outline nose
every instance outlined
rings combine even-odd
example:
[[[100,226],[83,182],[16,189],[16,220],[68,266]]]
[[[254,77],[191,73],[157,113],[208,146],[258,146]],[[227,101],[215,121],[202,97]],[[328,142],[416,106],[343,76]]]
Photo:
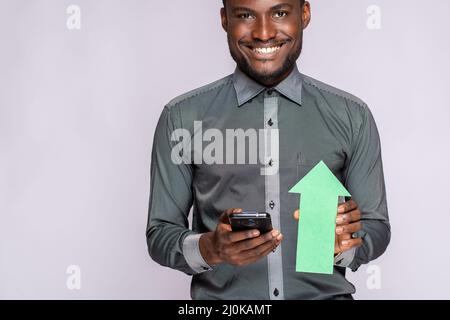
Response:
[[[257,39],[263,42],[265,42],[275,38],[276,34],[276,29],[273,23],[270,18],[265,17],[259,18],[254,25],[254,29],[252,31],[252,35],[253,39]]]

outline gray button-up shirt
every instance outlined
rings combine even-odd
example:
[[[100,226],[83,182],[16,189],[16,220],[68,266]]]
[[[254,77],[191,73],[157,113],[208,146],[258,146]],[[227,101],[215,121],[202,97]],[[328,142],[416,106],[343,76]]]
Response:
[[[232,75],[174,99],[164,108],[155,133],[152,156],[151,183],[147,240],[150,255],[158,263],[193,275],[191,295],[195,299],[322,299],[346,297],[355,292],[354,286],[345,279],[345,266],[355,270],[361,265],[375,259],[385,251],[390,239],[390,227],[388,217],[379,135],[372,115],[366,104],[356,97],[306,76],[296,69],[275,88],[266,88],[252,80],[238,69]],[[363,229],[358,235],[363,238],[363,246],[346,252],[335,258],[335,270],[333,276],[295,272],[297,231],[298,225],[292,215],[299,205],[299,195],[288,193],[289,189],[312,169],[322,159],[349,191],[361,209]],[[256,211],[264,211],[271,214],[273,226],[284,234],[284,240],[277,250],[254,264],[243,267],[223,264],[211,267],[203,260],[198,247],[199,238],[203,233],[215,230],[219,217],[224,210],[235,207]],[[246,134],[247,139],[241,140],[228,134],[239,130]],[[188,215],[193,205],[193,226],[189,230]],[[191,141],[191,149],[178,147],[187,140]],[[255,143],[259,161],[254,160]],[[211,156],[203,160],[204,153]],[[188,133],[180,138],[180,132]]]

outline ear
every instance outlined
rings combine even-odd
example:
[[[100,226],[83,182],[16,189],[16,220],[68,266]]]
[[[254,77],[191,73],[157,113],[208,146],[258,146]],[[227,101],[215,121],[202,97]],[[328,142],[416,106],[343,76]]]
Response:
[[[221,16],[221,21],[222,27],[226,33],[227,31],[228,33],[228,22],[226,8],[221,8],[220,14]]]
[[[308,26],[311,20],[311,7],[309,2],[307,1],[306,0],[302,8],[302,20],[303,26],[302,24],[303,29],[306,29]]]

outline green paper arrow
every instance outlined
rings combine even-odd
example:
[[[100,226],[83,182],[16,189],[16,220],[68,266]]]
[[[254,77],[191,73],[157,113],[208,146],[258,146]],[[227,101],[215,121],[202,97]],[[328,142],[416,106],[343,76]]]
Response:
[[[296,272],[303,272],[329,274],[333,274],[335,234],[338,199],[339,196],[350,196],[350,194],[322,160],[302,179],[288,192],[293,193],[297,193],[301,194],[300,205],[300,217],[298,227],[297,251],[296,262]]]

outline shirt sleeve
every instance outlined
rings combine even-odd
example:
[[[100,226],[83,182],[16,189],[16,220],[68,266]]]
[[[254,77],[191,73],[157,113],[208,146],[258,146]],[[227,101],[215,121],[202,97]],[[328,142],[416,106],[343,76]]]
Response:
[[[381,150],[381,143],[375,121],[368,107],[364,106],[362,109],[362,121],[358,132],[353,142],[353,148],[352,153],[345,171],[345,184],[352,197],[357,203],[362,214],[362,230],[356,234],[364,240],[362,246],[356,249],[353,261],[348,265],[354,272],[363,264],[365,264],[379,257],[386,249],[390,241],[391,234],[388,213]]]
[[[350,248],[352,249],[346,251],[339,254],[335,257],[334,264],[335,266],[344,267],[349,267],[353,261],[356,252],[356,248]]]
[[[212,270],[212,267],[206,263],[200,252],[199,247],[199,241],[202,234],[194,234],[186,237],[183,243],[183,250],[184,256],[189,266],[197,273],[201,273]]]
[[[173,117],[169,108],[165,107],[161,115],[155,132],[152,151],[150,197],[149,201],[148,220],[146,232],[148,251],[153,260],[160,264],[183,272],[192,276],[197,272],[190,267],[183,253],[183,245],[186,238],[196,233],[189,229],[188,216],[193,202],[192,187],[193,170],[190,164],[182,163],[177,165],[172,159],[172,151],[175,143],[170,139],[175,128]]]

